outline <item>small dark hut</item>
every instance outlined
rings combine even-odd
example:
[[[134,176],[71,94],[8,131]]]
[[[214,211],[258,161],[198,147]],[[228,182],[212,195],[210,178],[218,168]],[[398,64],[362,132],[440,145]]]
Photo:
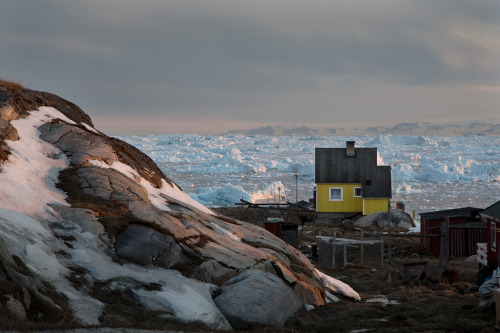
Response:
[[[449,251],[449,255],[453,257],[466,257],[477,253],[477,243],[486,243],[486,223],[481,221],[479,214],[482,209],[471,207],[465,207],[463,208],[453,209],[430,212],[419,214],[421,219],[421,243],[422,247],[436,257],[440,257],[441,247],[441,243],[445,240],[440,236],[444,232],[445,222],[448,218],[448,236]]]

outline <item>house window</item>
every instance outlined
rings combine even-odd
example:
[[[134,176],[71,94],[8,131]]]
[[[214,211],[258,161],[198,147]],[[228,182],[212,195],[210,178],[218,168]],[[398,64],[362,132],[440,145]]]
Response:
[[[342,201],[343,199],[343,190],[342,188],[330,187],[329,190],[329,200],[332,201]]]
[[[491,247],[492,251],[496,252],[496,233],[497,235],[496,228],[496,223],[492,222],[491,221],[491,226],[490,230],[491,236]]]
[[[362,188],[360,187],[355,187],[354,190],[354,197],[362,197]]]

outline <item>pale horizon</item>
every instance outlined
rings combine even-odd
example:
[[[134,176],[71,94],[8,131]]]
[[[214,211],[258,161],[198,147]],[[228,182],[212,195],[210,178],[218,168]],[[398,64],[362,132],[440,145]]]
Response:
[[[246,131],[269,126],[276,128],[285,128],[289,129],[298,128],[304,126],[311,129],[321,130],[334,129],[344,129],[346,133],[354,133],[354,130],[365,129],[372,127],[391,127],[403,123],[430,123],[426,121],[413,121],[383,124],[333,124],[329,125],[305,123],[301,124],[291,123],[282,123],[276,124],[253,122],[244,122],[222,121],[207,119],[189,120],[153,119],[143,119],[140,117],[128,118],[112,117],[95,117],[93,121],[95,128],[108,135],[139,135],[137,136],[152,135],[187,134],[206,135],[222,135],[230,131]],[[456,124],[482,123],[487,124],[500,124],[500,120],[491,118],[482,120],[474,119],[460,121],[436,122],[429,122],[437,125]]]

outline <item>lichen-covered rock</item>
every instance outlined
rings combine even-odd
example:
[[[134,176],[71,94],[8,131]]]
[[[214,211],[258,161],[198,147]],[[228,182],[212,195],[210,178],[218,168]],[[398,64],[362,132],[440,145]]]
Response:
[[[105,137],[96,133],[73,125],[62,123],[48,123],[39,127],[40,134],[40,138],[52,144],[58,148],[66,155],[73,165],[80,165],[89,160],[99,160],[104,161],[110,165],[120,159],[109,142]]]
[[[17,131],[10,123],[2,118],[0,118],[0,139],[7,140],[18,140],[19,138]]]
[[[255,325],[268,325],[281,327],[286,323],[288,319],[300,309],[304,305],[290,287],[286,285],[283,281],[274,275],[260,270],[251,269],[244,272],[226,282],[221,288],[221,294],[215,298],[215,302],[221,311],[226,317],[234,329],[245,329]]]
[[[0,240],[0,284],[9,288],[0,289],[3,309],[20,321],[51,317],[59,319],[61,314],[68,313],[67,318],[84,325],[119,325],[125,317],[131,325],[140,326],[141,322],[159,322],[163,320],[202,321],[211,329],[230,329],[229,321],[234,328],[245,328],[254,325],[282,326],[304,304],[323,306],[324,285],[309,260],[296,249],[258,226],[220,216],[194,201],[163,173],[149,157],[134,147],[118,139],[109,137],[94,129],[90,117],[75,105],[52,94],[34,91],[0,81],[0,160],[6,161],[2,167],[15,167],[7,157],[9,140],[18,140],[22,144],[46,147],[35,152],[44,155],[44,163],[63,158],[64,164],[57,164],[58,183],[54,185],[53,178],[35,171],[29,177],[39,177],[38,181],[61,195],[43,203],[38,215],[15,211],[15,220],[2,220],[2,216],[10,216],[12,207],[0,212],[0,236],[5,236],[5,244]],[[44,118],[34,129],[31,136],[18,137],[14,120],[29,121],[31,116],[41,111]],[[8,190],[0,186],[0,195],[9,195]]]
[[[124,202],[139,201],[149,202],[148,198],[147,191],[138,183],[119,172],[109,169],[105,169],[98,167],[91,166],[77,169],[73,177],[73,178],[78,184],[83,193],[88,196],[111,200],[111,199]]]

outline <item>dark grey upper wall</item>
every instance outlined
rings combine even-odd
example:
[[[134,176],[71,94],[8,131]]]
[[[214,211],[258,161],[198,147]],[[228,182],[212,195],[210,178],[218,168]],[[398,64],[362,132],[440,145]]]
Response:
[[[500,221],[500,200],[492,205],[484,209],[484,210],[482,213],[482,214],[490,217]]]
[[[392,196],[391,189],[391,177],[390,166],[377,166],[377,148],[355,148],[355,156],[346,156],[346,148],[315,148],[315,181],[317,184],[324,183],[361,183],[362,187],[363,197],[385,197],[389,198]]]

